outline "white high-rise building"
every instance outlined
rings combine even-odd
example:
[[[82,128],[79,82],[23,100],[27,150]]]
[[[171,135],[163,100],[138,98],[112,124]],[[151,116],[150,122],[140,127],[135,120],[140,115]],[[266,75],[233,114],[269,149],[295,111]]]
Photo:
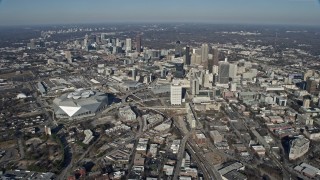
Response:
[[[70,51],[66,51],[64,52],[65,54],[65,58],[66,58],[68,63],[72,63],[72,56]]]
[[[88,39],[89,37],[86,33],[83,43],[83,49],[87,49],[86,50],[88,49]]]
[[[215,65],[213,65],[212,70],[212,74],[216,74],[217,75],[219,71],[219,66]]]
[[[213,74],[206,73],[204,76],[204,85],[202,85],[206,88],[212,88],[213,78]]]
[[[235,79],[237,74],[237,64],[235,63],[231,63],[233,64],[229,64],[229,76],[230,78]]]
[[[171,105],[181,105],[182,101],[182,87],[179,83],[175,82],[174,81],[171,85],[171,89],[170,96]]]
[[[121,47],[121,42],[118,37],[117,39],[116,37],[116,45],[117,47]]]
[[[125,50],[127,51],[131,51],[132,49],[132,42],[131,38],[127,38],[126,40],[126,44],[125,48],[126,46]]]

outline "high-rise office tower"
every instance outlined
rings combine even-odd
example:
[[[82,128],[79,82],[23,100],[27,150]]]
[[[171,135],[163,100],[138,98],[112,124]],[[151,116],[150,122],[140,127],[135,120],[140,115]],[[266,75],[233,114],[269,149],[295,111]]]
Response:
[[[219,71],[219,66],[217,65],[213,65],[212,70],[212,74],[213,74],[217,75]]]
[[[214,48],[213,51],[213,65],[214,65],[218,66],[219,64],[218,65],[219,61],[219,52],[217,48]]]
[[[185,63],[186,61],[186,65],[190,65],[191,63],[191,57],[190,52],[190,48],[188,45],[186,48],[186,52],[185,56],[186,60]]]
[[[127,51],[131,51],[132,46],[131,42],[131,38],[127,38],[126,40],[126,44],[125,48],[126,46],[125,50]]]
[[[191,84],[191,94],[194,95],[198,95],[199,93],[200,87],[198,78],[192,78],[191,81],[190,86]]]
[[[176,72],[175,70],[174,76],[178,78],[183,78],[185,74],[184,65],[185,64],[181,62],[177,62],[176,64],[175,62],[175,66]]]
[[[208,70],[207,72],[204,76],[204,82],[203,87],[206,88],[212,88],[213,78],[213,74],[210,73],[209,75]]]
[[[117,40],[117,38],[112,38],[111,41],[112,46],[116,46]]]
[[[137,73],[136,69],[132,69],[132,79],[135,80],[136,80]]]
[[[83,44],[85,49],[88,47],[88,41],[89,37],[86,33]]]
[[[207,69],[208,71],[209,69],[209,73],[213,73],[213,67],[214,65],[213,58],[209,59],[208,58]]]
[[[175,47],[175,56],[177,57],[181,57],[182,51],[181,42],[179,41],[177,41]]]
[[[97,35],[95,36],[96,40],[95,40],[97,44],[101,44],[101,37]]]
[[[68,63],[72,63],[72,56],[70,51],[65,51],[65,58],[66,58]]]
[[[219,66],[218,81],[221,84],[228,84],[229,80],[229,68],[230,66],[228,62],[221,61],[223,62],[219,62]]]
[[[231,63],[229,69],[229,77],[233,79],[235,79],[237,74],[237,64],[235,63]]]
[[[209,48],[208,44],[202,44],[201,49],[201,59],[202,57],[201,61],[202,65],[206,65],[208,61],[208,58]]]
[[[165,68],[164,67],[161,71],[161,78],[165,78],[167,74],[167,69]]]
[[[36,45],[35,47],[35,41],[36,40],[32,39],[29,41],[31,42],[27,44],[28,48],[31,49],[35,49]]]
[[[141,44],[142,46],[141,36],[139,33],[136,37],[136,50],[139,54],[141,51]]]
[[[191,65],[200,65],[201,63],[201,55],[196,54],[192,54],[191,57]]]
[[[317,81],[313,78],[311,78],[307,79],[306,91],[307,89],[308,93],[313,94],[315,94],[319,93],[318,86],[319,86],[319,82]]]
[[[182,87],[179,83],[175,82],[174,81],[171,85],[170,98],[171,105],[181,105],[182,101]]]
[[[114,44],[118,47],[122,47],[121,40],[120,42],[119,38],[116,38],[116,44]]]

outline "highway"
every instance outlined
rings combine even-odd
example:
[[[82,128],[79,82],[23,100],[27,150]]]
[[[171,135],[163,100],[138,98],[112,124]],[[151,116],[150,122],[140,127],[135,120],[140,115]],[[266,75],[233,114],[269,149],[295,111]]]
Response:
[[[184,142],[186,148],[190,153],[192,158],[196,163],[202,171],[204,176],[204,179],[213,179],[222,180],[222,178],[220,174],[216,169],[215,167],[211,165],[203,155],[202,150],[197,146],[196,146],[194,140],[193,142],[191,138],[188,137],[193,134],[191,133],[194,131],[189,131],[188,134],[184,134],[183,130],[179,126],[176,121],[173,121],[174,125],[180,132],[183,137],[183,141],[181,142],[185,141],[187,142]],[[182,162],[178,160],[177,166],[175,171],[179,170],[177,171],[179,172],[175,172],[174,177],[173,179],[176,180],[177,178],[178,173],[180,172],[181,163]],[[181,151],[180,151],[182,147],[180,147],[178,157],[180,156]]]
[[[126,94],[120,97],[122,103],[125,103],[127,98],[128,98],[128,96],[132,95],[137,92],[148,89],[148,87],[147,86],[143,86],[135,90],[127,92]]]
[[[205,157],[203,157],[200,149],[193,145],[191,144],[193,143],[188,142],[186,146],[190,153],[192,158],[193,158],[203,171],[204,179],[209,179],[222,180],[222,178],[219,172],[209,163],[208,162]]]

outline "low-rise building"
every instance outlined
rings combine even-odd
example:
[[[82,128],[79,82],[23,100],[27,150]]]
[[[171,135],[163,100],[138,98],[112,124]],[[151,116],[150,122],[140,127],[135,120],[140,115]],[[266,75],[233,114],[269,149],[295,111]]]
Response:
[[[194,168],[186,167],[186,168],[180,171],[180,176],[185,176],[195,178],[197,178],[198,172],[198,170]]]
[[[320,178],[320,170],[317,168],[313,166],[306,163],[303,163],[299,165],[294,168],[294,170],[310,178],[316,179]]]
[[[168,165],[164,165],[163,170],[167,176],[172,176],[174,171],[174,166]]]
[[[218,171],[221,175],[224,180],[228,180],[228,178],[226,177],[228,173],[232,172],[233,171],[244,170],[245,167],[244,167],[242,163],[238,162],[228,162],[223,164],[217,167]]]
[[[151,155],[151,157],[155,157],[157,155],[158,149],[158,145],[156,144],[151,144],[149,150],[149,155]]]
[[[201,132],[197,132],[199,133],[196,133],[194,137],[197,144],[200,145],[207,143],[206,142],[206,136]]]
[[[223,141],[223,136],[218,132],[220,131],[214,130],[212,131],[210,131],[210,136],[214,142],[214,143],[218,143]]]
[[[93,139],[94,138],[93,133],[90,129],[86,129],[88,130],[84,130],[85,138],[83,141],[84,144],[89,144]]]
[[[305,128],[304,133],[306,136],[307,137],[311,140],[316,140],[314,141],[320,140],[320,129],[317,129],[314,128],[310,129],[306,129]]]
[[[174,140],[170,148],[174,154],[177,154],[179,150],[180,146],[180,144],[181,140]]]
[[[252,146],[253,151],[259,156],[261,156],[259,157],[265,156],[266,150],[263,146],[259,145],[256,145]]]
[[[136,115],[132,110],[130,106],[124,106],[126,107],[119,108],[119,115],[121,119],[121,120],[128,121],[132,121],[136,120]]]
[[[145,159],[144,156],[143,158],[141,154],[137,153],[136,153],[134,157],[134,162],[133,169],[138,172],[143,172],[144,170]]]
[[[144,138],[140,138],[138,142],[138,144],[136,148],[137,153],[140,153],[145,155],[147,151],[147,148],[149,139]]]

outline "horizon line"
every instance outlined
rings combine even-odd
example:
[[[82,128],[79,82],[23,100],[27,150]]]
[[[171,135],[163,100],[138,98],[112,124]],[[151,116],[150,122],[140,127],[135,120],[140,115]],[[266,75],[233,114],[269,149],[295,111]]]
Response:
[[[18,24],[0,25],[0,28],[5,27],[33,27],[38,26],[42,27],[55,26],[69,26],[90,25],[140,25],[138,24],[143,25],[152,24],[156,25],[173,24],[190,24],[211,25],[240,25],[245,26],[243,25],[260,26],[281,26],[302,27],[320,27],[320,24],[305,24],[285,23],[259,23],[251,22],[253,23],[245,22],[191,22],[193,21],[187,22],[179,21],[175,22],[171,21],[165,22],[167,21],[160,21],[154,22],[150,21],[140,22],[139,21],[133,22],[115,21],[113,22],[93,22],[73,23],[45,23],[25,24]]]

